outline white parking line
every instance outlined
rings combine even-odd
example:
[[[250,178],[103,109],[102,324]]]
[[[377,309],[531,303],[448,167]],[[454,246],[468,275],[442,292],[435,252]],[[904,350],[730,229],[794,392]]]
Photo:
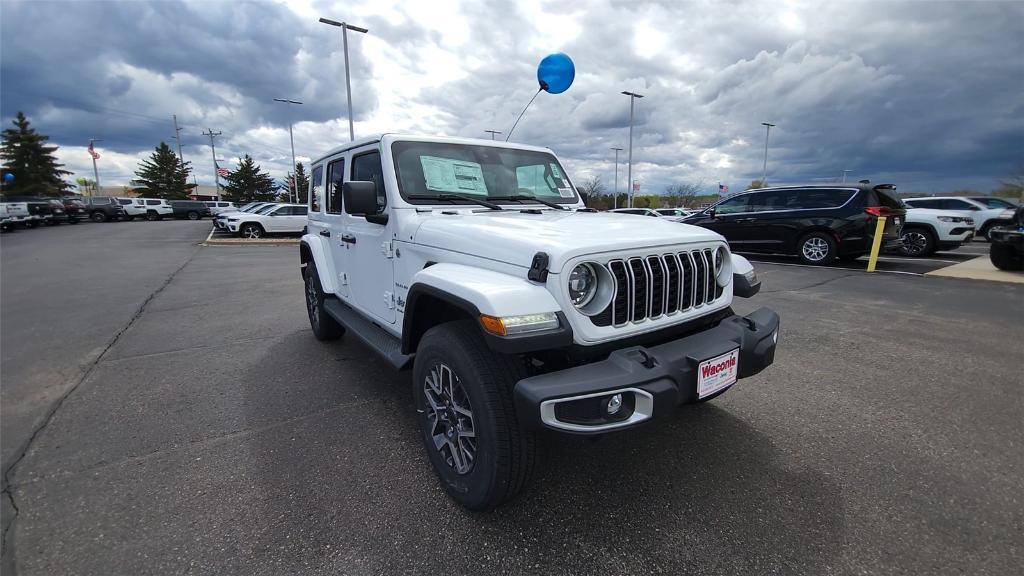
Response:
[[[905,258],[893,257],[885,257],[879,256],[877,260],[894,261],[933,262],[937,262],[953,264],[958,264],[963,261],[958,260],[948,260],[924,258],[910,257]]]
[[[207,243],[212,237],[212,236],[216,230],[215,226],[214,228],[211,229],[210,233],[207,238],[206,241]]]

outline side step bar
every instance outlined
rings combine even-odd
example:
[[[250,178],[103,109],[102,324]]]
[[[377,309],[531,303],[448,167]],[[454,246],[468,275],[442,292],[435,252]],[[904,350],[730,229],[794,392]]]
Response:
[[[345,304],[335,298],[326,298],[323,305],[326,312],[343,326],[349,333],[353,334],[392,365],[397,370],[411,369],[413,356],[401,354],[401,340],[393,336],[360,315]]]

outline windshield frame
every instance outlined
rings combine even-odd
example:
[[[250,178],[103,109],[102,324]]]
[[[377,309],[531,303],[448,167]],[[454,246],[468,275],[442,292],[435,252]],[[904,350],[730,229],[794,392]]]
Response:
[[[404,148],[414,146],[435,146],[439,148],[439,155],[443,155],[440,150],[450,147],[481,148],[497,151],[498,155],[503,152],[535,154],[546,157],[545,162],[555,165],[561,173],[561,179],[565,181],[573,194],[572,198],[560,196],[530,194],[562,206],[574,206],[582,203],[582,198],[561,162],[550,150],[540,150],[528,147],[502,146],[489,145],[483,142],[454,142],[423,140],[407,140],[403,139],[390,142],[390,158],[399,196],[402,201],[414,206],[458,205],[475,206],[475,202],[447,197],[443,199],[418,198],[409,196],[420,196],[421,192],[408,192],[403,185],[401,171],[399,165],[399,158]],[[532,200],[507,200],[502,197],[523,195],[514,190],[496,192],[492,197],[490,189],[486,195],[465,194],[485,201],[505,206],[515,206],[541,202]],[[426,194],[442,196],[451,193],[431,190]]]

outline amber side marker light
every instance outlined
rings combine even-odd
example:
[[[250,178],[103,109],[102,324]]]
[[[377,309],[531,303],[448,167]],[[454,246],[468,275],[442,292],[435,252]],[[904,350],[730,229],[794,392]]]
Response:
[[[499,336],[508,336],[520,334],[555,329],[559,327],[559,319],[554,312],[502,317],[498,317],[481,314],[480,319],[481,326],[489,333]]]

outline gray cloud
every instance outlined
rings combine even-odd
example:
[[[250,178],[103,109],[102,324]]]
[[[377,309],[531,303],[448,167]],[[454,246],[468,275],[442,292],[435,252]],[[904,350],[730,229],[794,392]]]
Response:
[[[672,181],[703,179],[711,190],[720,179],[736,190],[761,174],[765,120],[775,123],[769,156],[770,181],[800,182],[839,176],[847,168],[856,176],[895,182],[905,189],[937,191],[969,186],[988,190],[1024,156],[1022,4],[1016,3],[807,3],[785,8],[774,2],[599,2],[545,4],[469,1],[448,12],[443,4],[427,6],[435,14],[411,13],[423,6],[315,3],[311,12],[265,2],[4,2],[0,28],[3,122],[21,109],[59,145],[82,145],[91,137],[102,137],[106,148],[128,155],[144,153],[173,136],[169,115],[178,114],[187,154],[205,179],[209,154],[202,128],[223,130],[219,151],[226,159],[248,152],[280,177],[290,163],[285,127],[294,113],[297,153],[311,157],[348,139],[340,31],[317,23],[313,13],[335,18],[347,16],[372,32],[350,37],[356,122],[364,126],[481,137],[486,129],[507,130],[536,89],[535,63],[555,49],[570,54],[578,67],[575,85],[562,95],[541,94],[516,130],[514,140],[549,146],[564,158],[578,181],[593,173],[612,182],[611,146],[626,146],[629,114],[624,90],[640,91],[634,130],[634,171],[647,191],[659,191]],[[270,101],[283,96],[305,101],[296,111]]]

